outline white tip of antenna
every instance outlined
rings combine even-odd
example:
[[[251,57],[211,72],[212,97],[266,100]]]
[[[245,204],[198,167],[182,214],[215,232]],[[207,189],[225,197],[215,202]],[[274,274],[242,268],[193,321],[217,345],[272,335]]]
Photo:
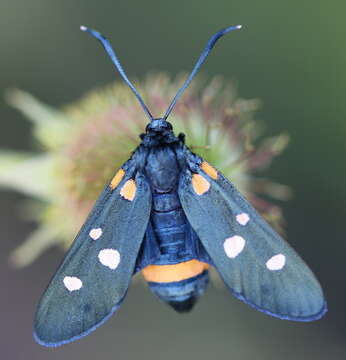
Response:
[[[87,27],[83,25],[81,25],[80,28],[80,30],[85,31],[87,30]]]
[[[241,29],[242,27],[242,25],[238,25],[237,24],[236,29]]]

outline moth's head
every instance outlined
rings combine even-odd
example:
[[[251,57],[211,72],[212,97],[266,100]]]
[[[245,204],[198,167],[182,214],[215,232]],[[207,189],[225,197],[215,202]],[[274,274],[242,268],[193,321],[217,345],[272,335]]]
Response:
[[[158,118],[151,121],[146,127],[146,134],[151,133],[156,135],[165,133],[170,132],[172,132],[173,129],[172,124],[162,118]]]
[[[154,119],[146,126],[145,133],[140,136],[144,145],[153,146],[161,145],[176,142],[178,141],[173,132],[173,127],[169,122],[162,118],[157,118],[159,119]]]

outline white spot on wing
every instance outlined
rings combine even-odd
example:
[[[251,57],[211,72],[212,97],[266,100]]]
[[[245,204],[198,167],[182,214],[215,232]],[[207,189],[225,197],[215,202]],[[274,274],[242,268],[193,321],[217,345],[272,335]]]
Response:
[[[65,278],[64,276],[63,282],[65,286],[70,292],[78,290],[82,287],[83,284],[81,280],[77,277],[71,276],[73,277],[67,276]]]
[[[246,213],[241,213],[236,216],[236,219],[239,224],[244,226],[249,222],[250,218],[248,214]]]
[[[117,250],[113,249],[104,249],[99,252],[98,257],[101,264],[108,267],[113,270],[117,268],[120,262],[120,254]]]
[[[89,233],[89,236],[94,240],[96,240],[100,238],[102,234],[103,233],[101,228],[96,228],[92,229]]]
[[[238,256],[243,250],[245,246],[245,239],[240,236],[236,235],[229,238],[225,239],[224,244],[224,250],[226,254],[229,258],[234,258]]]
[[[269,259],[266,263],[266,267],[270,270],[274,271],[277,270],[281,270],[285,265],[286,261],[286,257],[282,254],[277,254]]]

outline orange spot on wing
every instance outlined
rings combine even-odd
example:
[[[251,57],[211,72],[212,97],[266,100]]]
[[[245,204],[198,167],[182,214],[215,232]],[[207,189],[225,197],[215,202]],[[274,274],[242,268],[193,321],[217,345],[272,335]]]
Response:
[[[150,282],[174,282],[179,281],[193,277],[201,273],[205,270],[209,268],[209,265],[194,259],[189,261],[188,261],[177,264],[171,265],[150,265],[146,267],[142,270],[143,275],[146,280]]]
[[[201,195],[208,191],[210,187],[210,183],[202,176],[198,174],[193,174],[192,177],[192,185],[194,190],[196,194]]]
[[[132,179],[129,180],[128,179],[122,187],[120,193],[121,196],[130,201],[131,201],[135,198],[136,190],[136,184],[134,180]]]
[[[110,184],[111,189],[114,190],[119,184],[123,178],[125,174],[125,171],[123,169],[119,169],[113,178]]]
[[[218,174],[216,169],[207,162],[205,161],[203,161],[200,166],[201,169],[208,175],[213,179],[216,180],[218,178]]]

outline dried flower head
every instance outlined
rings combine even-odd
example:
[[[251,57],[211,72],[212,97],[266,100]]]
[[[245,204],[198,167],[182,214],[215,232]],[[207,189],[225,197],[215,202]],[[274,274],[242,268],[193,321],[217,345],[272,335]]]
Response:
[[[81,99],[60,109],[55,109],[43,104],[27,93],[17,90],[10,92],[7,97],[8,102],[21,111],[33,124],[33,133],[40,146],[39,153],[33,154],[4,151],[0,152],[0,185],[25,193],[34,199],[30,212],[38,222],[38,228],[12,255],[12,261],[18,266],[28,265],[45,249],[55,244],[67,247],[73,239],[103,187],[140,142],[138,135],[145,129],[147,119],[125,84],[118,82],[108,87],[92,91]],[[282,220],[280,208],[260,197],[261,194],[278,199],[285,199],[289,194],[289,188],[254,176],[256,172],[263,170],[286,146],[288,138],[285,134],[259,141],[260,129],[253,117],[259,106],[259,100],[246,100],[238,98],[234,86],[220,77],[214,77],[210,82],[199,75],[179,101],[169,119],[177,133],[182,132],[186,134],[187,145],[230,178],[235,185],[274,226],[280,229]],[[173,81],[165,74],[150,74],[139,86],[148,106],[158,116],[164,112],[181,84],[183,77],[179,76]]]

